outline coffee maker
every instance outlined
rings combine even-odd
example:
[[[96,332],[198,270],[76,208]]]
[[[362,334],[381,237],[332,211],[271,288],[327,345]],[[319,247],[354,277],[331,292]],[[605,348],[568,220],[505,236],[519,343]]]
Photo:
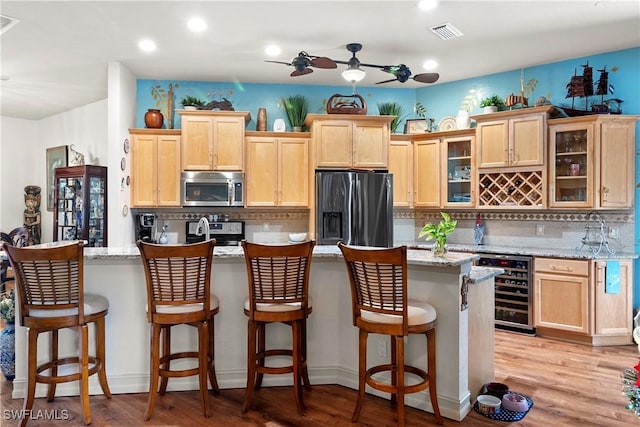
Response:
[[[136,241],[140,240],[147,243],[156,243],[155,237],[156,235],[156,218],[155,214],[151,213],[142,213],[136,215],[135,219],[135,223]]]

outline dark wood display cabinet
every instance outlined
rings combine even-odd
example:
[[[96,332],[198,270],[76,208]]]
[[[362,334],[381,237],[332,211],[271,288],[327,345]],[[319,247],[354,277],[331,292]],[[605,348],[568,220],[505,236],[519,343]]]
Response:
[[[107,246],[107,167],[85,165],[61,168],[55,169],[55,182],[54,241],[67,240],[86,240],[88,246],[94,247]]]

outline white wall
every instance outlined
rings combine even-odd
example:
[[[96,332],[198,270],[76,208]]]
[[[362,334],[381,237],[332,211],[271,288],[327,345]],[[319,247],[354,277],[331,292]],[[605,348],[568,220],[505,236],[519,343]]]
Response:
[[[123,207],[129,205],[130,195],[130,186],[126,186],[126,177],[130,175],[130,153],[124,153],[123,146],[124,139],[129,138],[129,128],[135,127],[136,101],[136,77],[127,69],[119,63],[111,62],[108,66],[108,126],[107,135],[109,144],[108,149],[109,162],[108,183],[108,246],[125,246],[132,245],[134,241],[134,227],[130,212],[123,216]],[[124,156],[126,166],[125,171],[121,171],[120,162]]]
[[[46,175],[46,148],[67,145],[84,154],[86,163],[108,167],[109,245],[119,246],[133,240],[133,223],[129,216],[122,217],[122,207],[129,202],[129,188],[121,192],[120,181],[129,174],[129,158],[123,151],[123,140],[129,136],[129,127],[133,127],[135,122],[136,77],[118,63],[109,63],[109,76],[108,98],[37,121],[0,117],[1,136],[0,151],[0,230],[7,231],[23,224],[24,198],[24,187],[28,185],[39,185],[42,189],[41,215],[42,219],[42,242],[51,242],[53,238],[53,213],[47,210]],[[120,161],[123,156],[127,157],[125,171],[120,171]]]
[[[38,185],[42,188],[41,207],[41,230],[42,242],[51,242],[53,238],[53,212],[47,211],[46,174],[46,149],[63,145],[74,145],[74,149],[84,154],[86,163],[104,165],[107,158],[107,135],[106,130],[107,116],[106,99],[46,118],[39,121],[35,121],[2,117],[2,139],[0,155],[1,171],[0,197],[1,202],[0,230],[10,230],[23,224],[24,198],[24,186],[29,185]]]
[[[23,213],[25,208],[24,199],[24,187],[28,185],[38,185],[44,190],[46,186],[45,169],[46,150],[41,149],[42,145],[38,135],[38,121],[4,117],[0,117],[0,218],[0,231],[8,232],[14,228],[23,225]],[[41,209],[46,210],[46,198],[43,193]]]

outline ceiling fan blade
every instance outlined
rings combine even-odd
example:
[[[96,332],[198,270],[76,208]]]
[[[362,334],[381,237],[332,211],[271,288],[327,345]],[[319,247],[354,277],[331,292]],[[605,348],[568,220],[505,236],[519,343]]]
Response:
[[[374,84],[378,85],[376,84],[381,84],[397,81],[397,78],[392,79],[387,80],[383,81],[377,82]]]
[[[337,63],[333,60],[327,57],[312,57],[311,61],[311,65],[317,68],[328,69],[333,69],[337,68]]]
[[[265,62],[280,64],[288,65],[289,66],[293,65],[292,63],[279,61],[269,60],[265,60]]]
[[[294,70],[290,75],[292,77],[294,77],[309,74],[313,72],[313,69],[309,68],[306,68],[300,71],[298,70]]]
[[[423,74],[418,74],[414,76],[413,77],[414,80],[423,83],[432,83],[436,82],[439,78],[439,74],[437,73],[421,73]]]

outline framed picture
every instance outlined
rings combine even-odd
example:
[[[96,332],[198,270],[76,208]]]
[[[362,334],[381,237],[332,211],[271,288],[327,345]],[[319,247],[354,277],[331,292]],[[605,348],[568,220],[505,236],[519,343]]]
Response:
[[[405,134],[421,134],[427,132],[426,119],[407,119],[405,123]]]
[[[54,147],[46,149],[47,197],[47,211],[54,211],[55,183],[55,169],[61,167],[66,167],[68,164],[68,149],[66,145],[62,146]]]

